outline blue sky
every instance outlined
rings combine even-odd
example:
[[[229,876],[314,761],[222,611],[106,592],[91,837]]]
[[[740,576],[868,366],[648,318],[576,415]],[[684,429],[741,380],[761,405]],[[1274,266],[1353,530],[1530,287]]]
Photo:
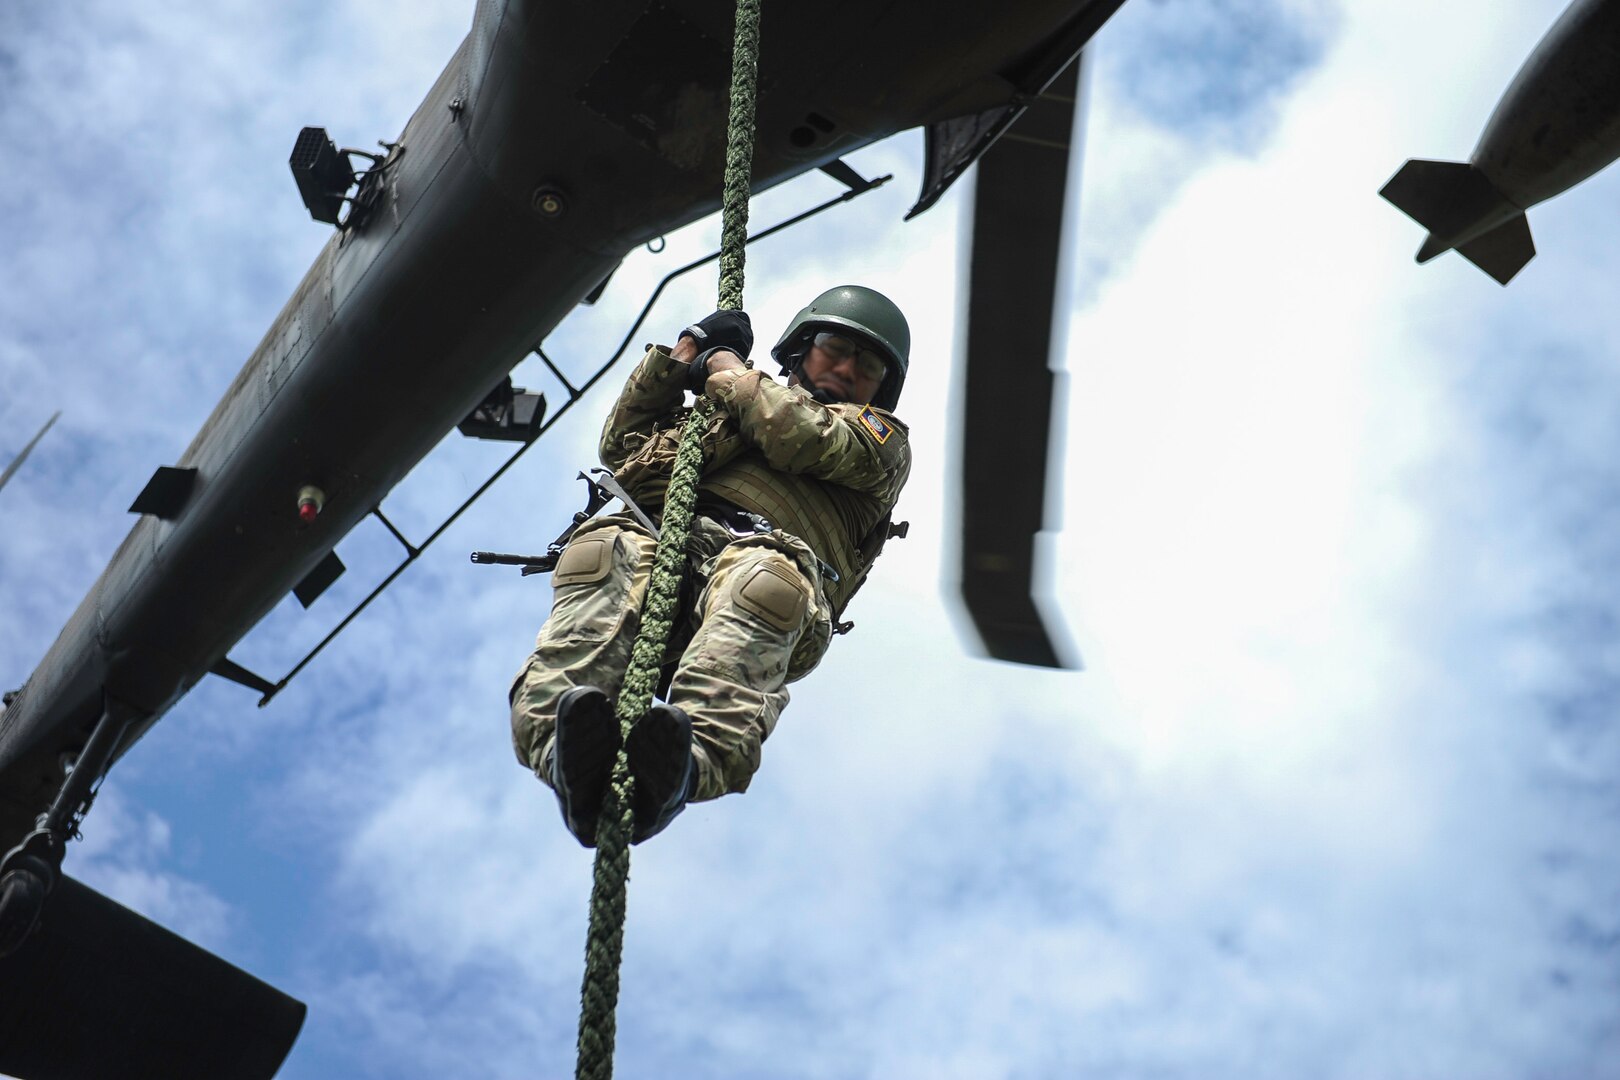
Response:
[[[1616,337],[1610,311],[1620,199],[1608,172],[1530,214],[1540,255],[1504,290],[1454,255],[1413,266],[1422,231],[1374,194],[1406,157],[1466,158],[1497,97],[1561,4],[1131,1],[1097,39],[1069,278],[1060,510],[1044,543],[1051,598],[1089,667],[1042,673],[977,659],[953,594],[951,439],[960,194],[903,227],[921,165],[914,133],[855,156],[894,184],[750,253],[748,302],[758,327],[778,326],[822,286],[851,278],[890,291],[910,315],[917,345],[905,406],[919,461],[901,508],[914,525],[849,611],[858,627],[796,691],[749,794],[697,807],[635,856],[620,1022],[620,1075],[749,1077],[1596,1077],[1619,1074],[1620,746],[1616,739]],[[68,869],[311,1003],[310,1022],[281,1075],[296,1079],[563,1076],[571,1066],[590,862],[507,747],[504,693],[549,604],[546,584],[467,564],[469,548],[539,548],[574,510],[607,390],[589,398],[266,710],[238,686],[205,681],[112,774]],[[0,6],[0,134],[15,165],[0,181],[0,460],[60,407],[64,416],[0,498],[0,683],[20,685],[129,527],[125,508],[153,469],[177,457],[327,237],[303,212],[284,162],[299,126],[322,123],[346,146],[394,137],[466,30],[471,6],[181,4],[140,11],[101,0],[74,10]],[[350,572],[307,613],[289,598],[232,655],[276,678],[394,565],[398,547],[372,522],[340,547]],[[626,262],[600,306],[569,319],[546,346],[576,375],[602,361],[658,276],[715,243],[707,221]],[[450,438],[385,505],[417,540],[497,463],[500,450]],[[695,275],[654,312],[664,334],[712,306],[713,279]],[[813,176],[757,199],[754,221],[773,222],[834,192]],[[517,382],[552,389],[531,363]]]

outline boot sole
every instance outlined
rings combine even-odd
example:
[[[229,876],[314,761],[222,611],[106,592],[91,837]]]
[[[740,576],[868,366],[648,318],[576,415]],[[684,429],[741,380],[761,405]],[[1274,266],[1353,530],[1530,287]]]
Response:
[[[566,692],[559,701],[557,722],[556,765],[564,808],[565,824],[583,845],[594,848],[597,825],[619,744],[619,726],[606,695],[595,687],[576,687]]]
[[[656,703],[631,730],[625,747],[631,772],[635,780],[633,804],[636,825],[631,841],[637,843],[659,832],[685,805],[690,781],[692,739],[690,721],[672,707],[662,703]]]

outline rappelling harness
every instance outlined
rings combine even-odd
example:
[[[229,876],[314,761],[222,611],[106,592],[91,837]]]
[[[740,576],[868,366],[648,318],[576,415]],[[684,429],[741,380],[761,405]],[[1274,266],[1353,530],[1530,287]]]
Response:
[[[617,499],[656,541],[661,539],[661,529],[618,482],[611,470],[595,467],[577,474],[587,485],[586,506],[573,515],[568,526],[549,544],[544,555],[522,555],[480,551],[472,552],[472,561],[480,564],[520,566],[522,576],[551,572],[574,535],[581,527]],[[833,615],[833,633],[848,634],[855,624],[839,620],[843,611],[889,539],[905,538],[909,531],[909,521],[893,522],[891,512],[876,522],[856,546],[859,567],[855,581]],[[766,517],[709,494],[700,494],[696,512],[716,522],[738,539],[776,531],[777,526]],[[818,554],[816,560],[823,580],[836,584],[842,580],[837,570]]]

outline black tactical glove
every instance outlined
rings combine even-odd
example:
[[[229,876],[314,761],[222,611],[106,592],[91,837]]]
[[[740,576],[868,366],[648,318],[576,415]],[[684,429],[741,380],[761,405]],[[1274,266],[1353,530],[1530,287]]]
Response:
[[[754,336],[749,316],[743,310],[721,310],[682,330],[678,339],[690,336],[695,340],[699,352],[705,352],[718,347],[730,350],[746,361],[753,346]]]
[[[714,354],[724,351],[734,351],[728,346],[717,346],[704,350],[688,364],[687,389],[700,396],[705,393],[707,379],[710,373],[709,361]]]

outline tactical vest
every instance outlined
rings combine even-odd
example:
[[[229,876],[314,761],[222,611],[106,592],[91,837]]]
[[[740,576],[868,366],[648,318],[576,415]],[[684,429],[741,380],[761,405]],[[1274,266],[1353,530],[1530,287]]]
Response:
[[[873,497],[804,475],[772,470],[758,451],[750,449],[730,462],[702,475],[699,492],[715,495],[743,509],[761,515],[779,529],[801,539],[838,574],[839,581],[824,581],[824,590],[835,611],[841,611],[865,570],[859,549],[861,542],[890,509]]]
[[[767,519],[773,526],[802,540],[839,576],[836,582],[826,575],[822,588],[835,612],[840,613],[865,576],[889,534],[888,517],[906,477],[893,475],[883,488],[892,493],[887,498],[801,473],[773,469],[762,452],[744,440],[733,418],[718,412],[703,434],[705,467],[699,484],[700,502],[705,494]],[[655,423],[649,432],[629,432],[615,441],[628,456],[616,471],[616,479],[648,514],[660,518],[687,409],[677,409]]]

